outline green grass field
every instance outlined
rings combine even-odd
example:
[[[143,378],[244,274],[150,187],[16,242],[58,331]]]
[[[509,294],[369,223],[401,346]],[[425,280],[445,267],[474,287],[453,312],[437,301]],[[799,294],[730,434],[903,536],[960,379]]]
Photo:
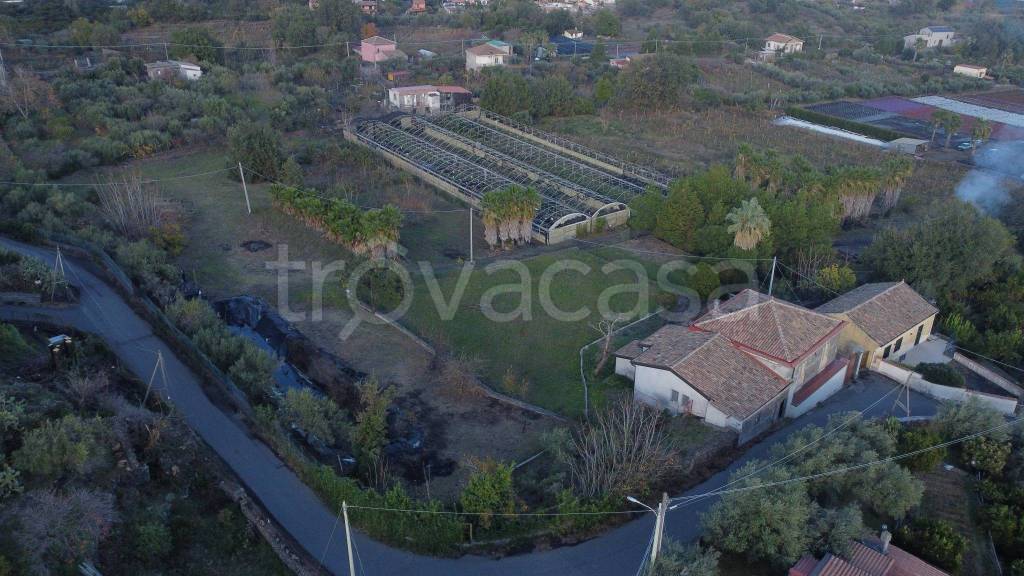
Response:
[[[466,283],[463,295],[450,320],[443,320],[422,277],[415,278],[413,304],[403,321],[426,338],[448,344],[456,351],[479,359],[482,363],[482,375],[489,384],[539,405],[569,416],[583,414],[583,386],[580,378],[579,349],[601,336],[592,326],[599,320],[598,305],[602,292],[612,286],[637,283],[637,275],[627,270],[601,272],[609,260],[594,252],[567,249],[522,260],[529,272],[531,319],[521,317],[505,322],[495,322],[485,315],[482,305],[484,295],[495,287],[519,282],[519,274],[509,269],[489,274],[481,267],[474,270]],[[550,281],[550,302],[560,310],[573,311],[586,307],[592,312],[588,317],[571,321],[556,319],[544,310],[539,293],[542,273],[551,265],[563,260],[576,260],[592,269],[587,275],[571,270],[555,274]],[[618,314],[638,306],[637,294],[623,292],[608,297],[609,308]],[[499,313],[512,311],[520,303],[520,292],[499,294],[493,300],[493,309]],[[438,278],[438,285],[446,302],[450,301],[458,279],[458,270]],[[525,389],[504,386],[505,375],[511,366],[518,380],[525,379],[528,383]],[[645,279],[651,296],[641,314],[646,314],[657,308],[654,299],[657,288]],[[602,392],[591,390],[592,400]],[[587,352],[596,353],[598,345]]]

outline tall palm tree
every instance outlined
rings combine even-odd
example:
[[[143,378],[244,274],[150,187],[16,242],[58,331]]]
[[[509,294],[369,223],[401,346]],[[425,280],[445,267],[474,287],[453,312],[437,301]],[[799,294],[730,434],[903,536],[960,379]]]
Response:
[[[950,145],[951,139],[955,132],[962,124],[962,119],[960,115],[949,111],[944,117],[943,128],[946,134],[945,147],[948,149]]]
[[[532,223],[541,204],[541,199],[539,193],[532,187],[519,188],[516,194],[517,198],[517,210],[519,218],[519,236],[521,241],[525,243],[532,243]]]
[[[904,156],[892,156],[883,164],[882,187],[882,207],[883,211],[888,212],[897,205],[907,179],[913,174],[914,167],[912,162]]]
[[[992,126],[990,121],[986,119],[977,119],[972,129],[972,143],[971,154],[974,155],[976,150],[979,145],[984,143],[991,137],[992,131]]]
[[[944,123],[944,119],[949,113],[948,111],[940,109],[933,112],[930,118],[930,123],[932,130],[930,140],[930,142],[934,142],[938,130]]]
[[[740,206],[736,207],[726,215],[726,220],[730,223],[727,229],[728,232],[734,234],[734,245],[743,250],[753,250],[763,238],[769,233],[771,222],[755,196],[747,200],[743,200]]]
[[[483,195],[481,202],[481,206],[482,212],[481,217],[483,221],[485,240],[493,250],[498,244],[498,236],[499,216],[501,199],[499,191],[492,191]]]

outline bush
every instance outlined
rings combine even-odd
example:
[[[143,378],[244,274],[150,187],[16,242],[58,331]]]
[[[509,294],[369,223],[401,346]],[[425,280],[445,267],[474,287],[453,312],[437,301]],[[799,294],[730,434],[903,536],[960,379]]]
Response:
[[[1008,442],[998,442],[982,436],[970,439],[963,444],[963,459],[965,464],[977,470],[985,472],[991,475],[999,475],[1005,467],[1012,450],[1012,445]]]
[[[916,366],[915,370],[923,376],[925,380],[937,384],[960,388],[966,388],[966,380],[963,374],[958,370],[949,364],[935,363],[921,363]]]
[[[917,519],[898,530],[895,536],[899,546],[942,569],[955,573],[959,572],[968,543],[966,537],[957,532],[951,524],[943,520]]]
[[[134,525],[132,532],[132,542],[135,555],[140,561],[151,565],[160,563],[172,550],[172,537],[170,529],[164,522],[157,520],[152,520]]]
[[[480,526],[486,529],[493,526],[495,514],[512,514],[515,509],[515,493],[512,477],[513,465],[500,463],[491,460],[486,460],[478,464],[467,485],[460,496],[460,501],[463,511],[473,514],[476,521]]]
[[[898,453],[906,453],[919,450],[942,443],[942,438],[939,433],[928,427],[905,428],[899,434]],[[917,472],[926,472],[934,469],[946,458],[947,452],[945,448],[941,449],[930,450],[902,460],[902,464],[911,470]]]
[[[317,438],[329,445],[336,443],[340,426],[343,417],[338,407],[330,398],[314,395],[310,389],[289,389],[282,402],[282,413],[284,418],[301,428],[304,432]]]
[[[12,325],[0,323],[0,363],[4,363],[10,360],[15,360],[30,351],[31,349],[18,330]]]
[[[69,415],[57,420],[46,420],[38,427],[24,434],[22,447],[14,453],[14,464],[20,470],[43,477],[54,478],[68,472],[81,474],[96,466],[107,454],[105,437],[108,433],[105,423],[100,419],[86,420],[74,415]]]

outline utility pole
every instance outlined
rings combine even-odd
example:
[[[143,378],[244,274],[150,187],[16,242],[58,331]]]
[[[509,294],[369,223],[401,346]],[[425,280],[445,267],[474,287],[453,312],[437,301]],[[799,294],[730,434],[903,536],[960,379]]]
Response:
[[[251,206],[246,184],[243,168],[241,162],[239,162],[238,165],[239,170],[245,199],[247,208],[248,214],[252,214]]]
[[[469,211],[469,262],[472,263],[474,262],[474,250],[473,227],[473,210],[471,205]]]
[[[2,49],[0,49],[0,88],[6,89],[7,85],[7,80],[5,66],[2,53]]]
[[[819,33],[818,50],[821,51],[822,47],[822,43],[823,35]]]
[[[346,58],[350,57],[350,46],[348,41],[345,42],[346,52]]]
[[[157,350],[157,360],[147,386],[145,394],[140,406],[144,408],[156,376],[158,371],[160,372],[163,384],[165,388],[167,384],[166,375],[164,368],[164,363],[162,355],[162,351]]]
[[[663,497],[658,507],[654,535],[650,559],[650,567],[652,572],[662,545],[663,535],[665,520],[668,508],[668,494],[663,492]]]
[[[169,60],[169,57],[168,46],[166,42],[162,44],[164,45],[163,46],[165,55],[165,60]]]
[[[55,292],[57,284],[61,284],[67,287],[66,275],[63,263],[62,253],[58,244],[51,288],[51,302],[55,297]]]
[[[776,266],[777,261],[777,257],[773,257],[772,264],[771,275],[769,285],[768,296],[770,297],[772,296],[774,277]]]
[[[347,512],[347,502],[343,501],[342,506],[342,510],[345,528],[348,558],[349,572],[349,576],[355,576],[355,572],[353,555],[352,546],[351,533],[348,515]]]

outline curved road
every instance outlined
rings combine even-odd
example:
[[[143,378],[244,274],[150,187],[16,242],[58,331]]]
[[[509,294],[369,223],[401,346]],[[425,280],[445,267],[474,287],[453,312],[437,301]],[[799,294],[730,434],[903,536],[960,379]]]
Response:
[[[335,575],[347,574],[347,560],[342,529],[336,526],[336,511],[329,510],[264,444],[247,433],[245,426],[213,405],[202,390],[199,379],[110,286],[69,257],[64,259],[68,280],[82,291],[79,307],[61,309],[0,306],[0,318],[50,322],[69,326],[101,336],[125,366],[139,377],[147,380],[153,369],[158,350],[164,356],[167,379],[166,387],[157,379],[155,390],[171,401],[184,416],[186,421],[230,466],[251,492],[283,528],[315,558],[325,557],[324,564]],[[371,575],[414,574],[426,576],[474,575],[515,576],[526,574],[533,576],[618,576],[635,574],[648,544],[653,525],[652,514],[647,514],[603,535],[574,546],[499,559],[471,556],[449,559],[420,556],[381,544],[357,532],[354,538],[357,555],[357,573]],[[894,382],[870,374],[802,417],[791,422],[752,448],[732,465],[686,493],[691,496],[724,486],[731,472],[753,458],[764,458],[771,446],[808,424],[823,424],[832,413],[865,408],[893,388]],[[666,528],[667,537],[689,542],[699,537],[699,517],[717,498],[708,498],[669,513]],[[51,250],[0,238],[0,246],[53,263],[56,254]],[[932,400],[916,394],[911,402],[916,415],[932,415],[936,407]],[[868,414],[876,417],[891,410],[892,400],[886,399]]]

